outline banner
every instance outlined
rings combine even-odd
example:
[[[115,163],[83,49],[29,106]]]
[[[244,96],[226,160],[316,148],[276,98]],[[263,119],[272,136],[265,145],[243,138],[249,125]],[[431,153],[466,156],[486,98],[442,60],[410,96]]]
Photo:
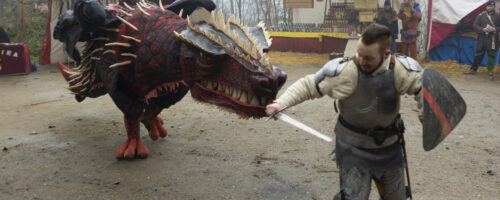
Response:
[[[16,43],[2,43],[0,46],[0,74],[25,74],[30,72],[31,70],[29,54],[28,47],[26,44],[21,45]]]
[[[314,6],[314,0],[284,0],[284,7],[287,8],[313,8]]]

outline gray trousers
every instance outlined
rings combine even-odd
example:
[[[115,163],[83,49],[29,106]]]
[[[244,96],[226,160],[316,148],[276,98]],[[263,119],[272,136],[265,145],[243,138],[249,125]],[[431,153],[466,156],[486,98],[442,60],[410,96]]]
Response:
[[[370,194],[372,175],[368,172],[361,172],[357,167],[353,167],[346,169],[340,166],[340,185],[342,197],[343,200],[368,200],[369,194]],[[382,195],[384,200],[405,200],[406,198],[405,180],[404,173],[404,168],[394,168],[396,169],[386,170],[380,179],[374,180],[382,187]]]

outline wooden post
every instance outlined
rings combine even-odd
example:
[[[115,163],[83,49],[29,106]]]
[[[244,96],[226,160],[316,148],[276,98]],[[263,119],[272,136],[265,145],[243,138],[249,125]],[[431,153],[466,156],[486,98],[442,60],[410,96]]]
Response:
[[[24,30],[24,0],[22,0],[21,15],[21,43],[24,43],[24,33],[25,35]]]

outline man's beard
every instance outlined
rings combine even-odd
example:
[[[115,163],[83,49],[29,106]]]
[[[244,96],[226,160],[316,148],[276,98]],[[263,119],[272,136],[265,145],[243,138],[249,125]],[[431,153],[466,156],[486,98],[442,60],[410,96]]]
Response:
[[[361,70],[362,73],[366,75],[370,75],[371,74],[381,67],[382,64],[385,60],[383,56],[383,54],[381,54],[381,58],[382,58],[380,62],[378,64],[376,68],[370,69],[372,70],[367,72],[364,70],[362,69],[366,69],[364,67],[360,66]]]

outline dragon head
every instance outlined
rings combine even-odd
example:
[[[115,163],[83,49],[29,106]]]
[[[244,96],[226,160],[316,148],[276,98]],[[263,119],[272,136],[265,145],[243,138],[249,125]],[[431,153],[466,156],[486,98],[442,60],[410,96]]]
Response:
[[[265,54],[270,44],[270,39],[261,23],[255,28],[244,27],[232,15],[226,22],[220,10],[215,16],[215,12],[207,13],[206,17],[193,24],[188,17],[187,29],[175,35],[185,43],[181,55],[181,63],[184,79],[192,85],[191,94],[195,100],[215,105],[231,112],[235,113],[244,118],[258,118],[266,116],[265,111],[265,106],[273,101],[286,80],[286,74],[277,67],[272,66]]]

